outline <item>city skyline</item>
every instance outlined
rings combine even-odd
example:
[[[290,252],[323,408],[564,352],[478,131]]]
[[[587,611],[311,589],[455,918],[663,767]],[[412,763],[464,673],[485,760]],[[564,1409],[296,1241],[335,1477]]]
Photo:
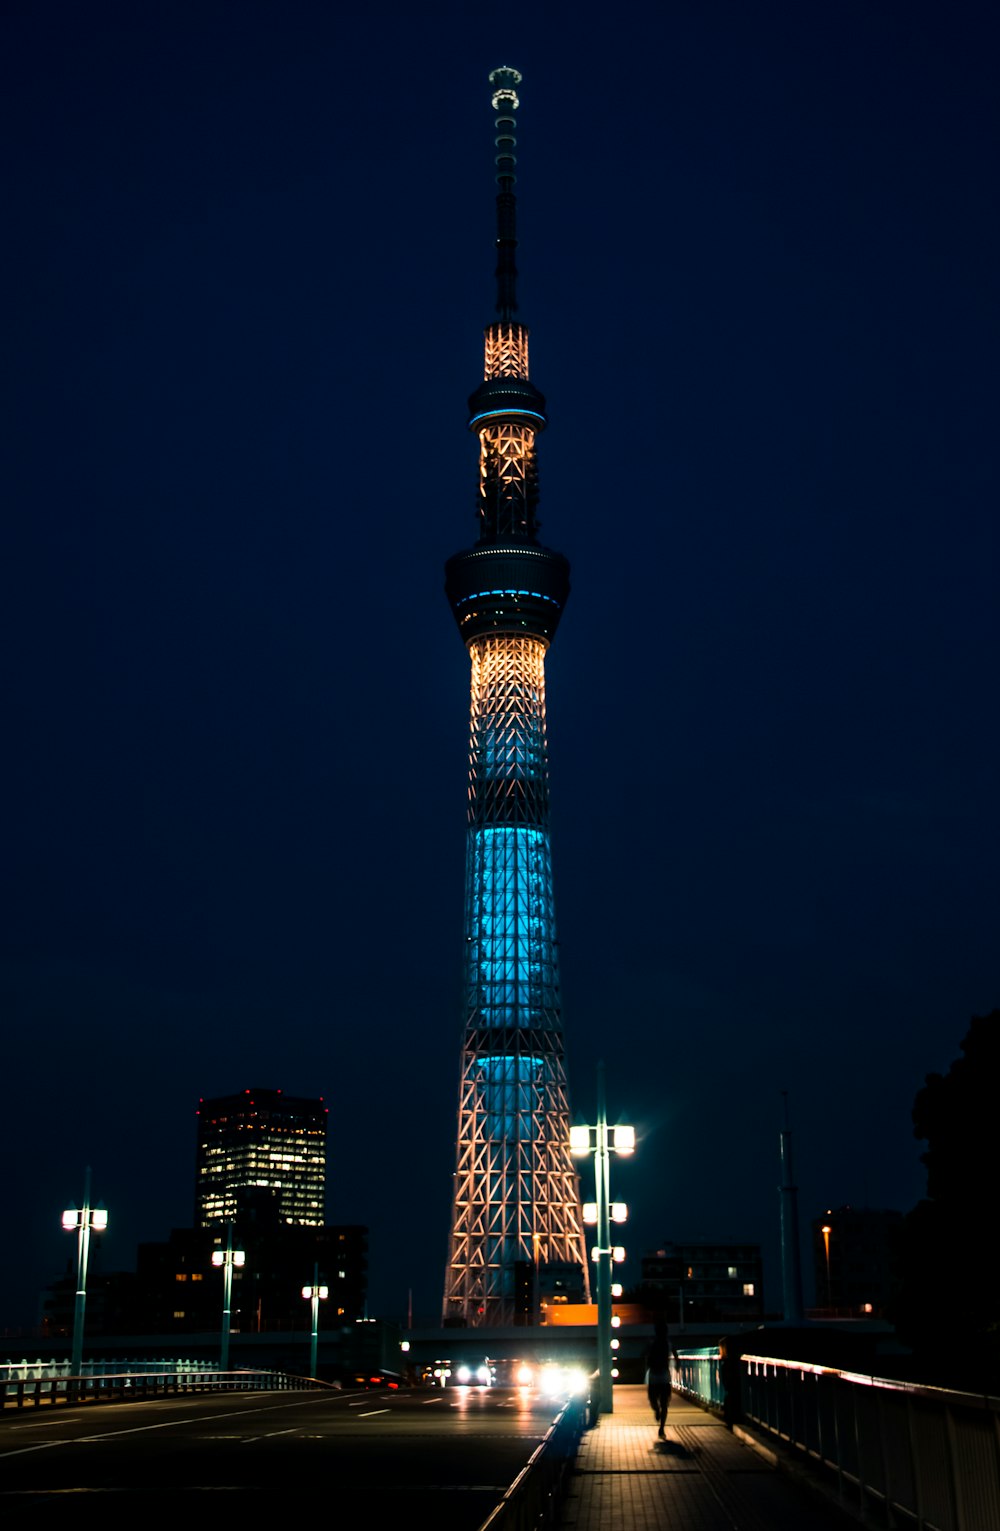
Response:
[[[196,1102],[258,1082],[329,1103],[327,1218],[369,1227],[373,1312],[438,1314],[451,1202],[461,1002],[465,656],[442,597],[442,568],[472,507],[476,451],[462,415],[491,299],[492,206],[483,181],[487,73],[506,58],[525,75],[520,147],[521,310],[533,333],[532,366],[553,405],[544,445],[541,528],[572,561],[574,591],[549,663],[553,845],[572,1112],[591,1120],[598,1062],[606,1063],[608,1112],[637,1126],[635,1159],[612,1172],[630,1210],[625,1281],[637,1280],[641,1251],[706,1234],[761,1242],[769,1307],[780,1303],[778,1149],[787,1090],[803,1229],[828,1205],[912,1206],[925,1183],[909,1111],[925,1076],[955,1059],[972,1017],[997,1007],[996,421],[1000,243],[995,193],[997,20],[974,7],[846,5],[827,16],[784,3],[755,18],[733,3],[605,17],[589,6],[511,6],[505,26],[456,6],[343,18],[307,4],[284,16],[208,2],[194,10],[19,8],[0,22],[9,167],[4,566],[6,876],[0,936],[9,1140],[16,1145],[0,1325],[32,1323],[40,1291],[72,1253],[58,1223],[89,1166],[110,1214],[104,1268],[189,1221]],[[135,1152],[130,1124],[138,1112],[156,1125]]]

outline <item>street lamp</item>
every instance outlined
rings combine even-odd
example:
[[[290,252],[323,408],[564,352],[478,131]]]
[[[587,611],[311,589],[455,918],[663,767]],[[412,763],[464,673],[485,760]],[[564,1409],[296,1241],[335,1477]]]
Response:
[[[822,1226],[821,1231],[824,1243],[826,1274],[826,1294],[828,1315],[832,1308],[830,1261],[830,1237],[833,1227],[827,1223]]]
[[[224,1295],[223,1314],[220,1353],[220,1371],[224,1372],[228,1369],[231,1316],[232,1276],[233,1267],[242,1268],[245,1263],[245,1252],[241,1250],[234,1250],[232,1246],[233,1228],[231,1222],[227,1227],[227,1246],[225,1250],[217,1250],[212,1253],[212,1266],[223,1268]]]
[[[609,1178],[610,1146],[623,1155],[633,1153],[635,1146],[635,1131],[631,1126],[617,1125],[609,1131],[606,1118],[604,1078],[604,1066],[598,1064],[598,1120],[595,1126],[576,1126],[570,1128],[570,1149],[573,1154],[594,1154],[597,1202],[584,1206],[584,1221],[596,1225],[598,1242],[591,1252],[597,1266],[598,1351],[600,1384],[600,1411],[613,1413],[613,1368],[612,1313],[612,1261],[621,1262],[625,1257],[624,1247],[610,1245],[610,1224],[624,1222],[628,1216],[625,1203],[610,1203]]]
[[[302,1287],[302,1297],[311,1301],[311,1334],[310,1377],[315,1378],[317,1374],[319,1302],[328,1298],[329,1288],[325,1285],[318,1285],[318,1262],[314,1267],[313,1285]]]
[[[101,1232],[106,1229],[108,1221],[108,1211],[102,1206],[92,1208],[90,1204],[91,1182],[91,1170],[88,1166],[85,1172],[85,1188],[82,1208],[69,1207],[62,1213],[62,1225],[65,1231],[77,1231],[77,1287],[75,1300],[71,1367],[71,1377],[79,1377],[81,1372],[86,1299],[86,1285],[91,1231]]]

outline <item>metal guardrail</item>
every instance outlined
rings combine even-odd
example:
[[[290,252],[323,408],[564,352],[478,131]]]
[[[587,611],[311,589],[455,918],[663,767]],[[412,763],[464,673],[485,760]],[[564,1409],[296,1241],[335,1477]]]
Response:
[[[710,1407],[722,1410],[725,1404],[725,1391],[722,1370],[722,1359],[718,1345],[699,1349],[683,1349],[678,1352],[673,1374],[673,1381],[678,1390]]]
[[[841,1501],[864,1521],[920,1531],[1000,1531],[1000,1400],[770,1357],[743,1354],[741,1365],[742,1415],[826,1470],[835,1479]]]
[[[557,1524],[561,1506],[566,1475],[576,1455],[580,1440],[588,1423],[590,1402],[588,1397],[573,1397],[566,1402],[547,1434],[479,1531],[536,1531],[540,1528]]]
[[[103,1356],[83,1359],[76,1375],[85,1379],[118,1373],[175,1375],[201,1374],[218,1370],[218,1364],[203,1354],[194,1356],[178,1357]],[[0,1397],[4,1383],[10,1382],[57,1378],[68,1379],[72,1374],[71,1363],[68,1357],[31,1359],[25,1357],[18,1361],[10,1360],[0,1361]]]
[[[0,1405],[17,1407],[143,1400],[171,1395],[219,1391],[278,1391],[315,1389],[323,1385],[312,1379],[269,1370],[247,1369],[225,1372],[207,1367],[201,1370],[151,1372],[131,1370],[74,1377],[63,1374],[10,1377],[0,1381]]]

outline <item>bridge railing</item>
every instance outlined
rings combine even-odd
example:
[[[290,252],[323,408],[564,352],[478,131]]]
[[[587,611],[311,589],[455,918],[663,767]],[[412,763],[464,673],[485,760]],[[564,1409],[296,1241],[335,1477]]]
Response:
[[[575,1458],[581,1438],[588,1423],[589,1398],[574,1396],[567,1401],[544,1438],[479,1531],[536,1531],[540,1526],[556,1525],[565,1487],[565,1480]]]
[[[682,1392],[711,1407],[722,1409],[724,1404],[724,1390],[721,1355],[718,1345],[693,1349],[683,1349],[678,1352],[674,1372],[674,1383]]]
[[[73,1376],[54,1370],[45,1375],[42,1368],[34,1369],[35,1375],[9,1375],[0,1378],[0,1402],[5,1407],[45,1406],[57,1404],[141,1400],[170,1395],[212,1391],[277,1391],[310,1389],[322,1385],[311,1379],[265,1369],[242,1369],[224,1372],[203,1365],[199,1368],[188,1367],[163,1371],[135,1370],[95,1371],[87,1375]]]
[[[1000,1400],[792,1360],[745,1354],[727,1368],[718,1347],[680,1351],[675,1373],[676,1387],[688,1396],[723,1413],[728,1422],[747,1421],[788,1446],[827,1477],[847,1509],[864,1520],[925,1531],[1000,1531]]]
[[[743,1354],[741,1366],[742,1416],[820,1465],[835,1477],[841,1498],[864,1519],[875,1513],[889,1526],[914,1525],[922,1531],[1000,1531],[1000,1400],[770,1357]]]
[[[192,1373],[201,1373],[217,1369],[206,1357],[134,1357],[121,1356],[83,1359],[80,1366],[79,1376],[85,1378],[127,1371],[131,1375],[142,1373],[176,1374],[180,1376]],[[0,1384],[10,1381],[56,1378],[68,1378],[72,1372],[69,1358],[49,1359],[24,1357],[20,1360],[0,1361]]]

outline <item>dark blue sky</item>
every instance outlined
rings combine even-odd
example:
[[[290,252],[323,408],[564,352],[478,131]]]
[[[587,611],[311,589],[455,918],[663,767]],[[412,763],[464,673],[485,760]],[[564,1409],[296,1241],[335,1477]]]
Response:
[[[637,1124],[640,1150],[614,1187],[633,1207],[629,1254],[678,1237],[741,1235],[764,1243],[771,1302],[781,1297],[777,1253],[781,1090],[790,1092],[802,1221],[842,1201],[908,1208],[924,1188],[909,1110],[926,1072],[948,1067],[973,1016],[1000,1005],[997,775],[998,23],[990,5],[875,4],[451,5],[8,3],[0,21],[5,180],[3,438],[4,871],[0,950],[8,1166],[0,1325],[35,1321],[38,1290],[70,1253],[58,1219],[89,1164],[111,1214],[106,1266],[190,1219],[197,1097],[261,1084],[326,1097],[331,1123],[328,1217],[371,1226],[372,1310],[437,1318],[448,1230],[457,1102],[468,663],[442,593],[444,558],[474,538],[475,444],[464,425],[494,299],[491,68],[507,62],[524,72],[519,128],[520,301],[551,423],[540,447],[543,537],[571,558],[574,593],[548,663],[554,849],[571,1093],[579,1115],[592,1118],[597,1060],[606,1060],[610,1112]]]

